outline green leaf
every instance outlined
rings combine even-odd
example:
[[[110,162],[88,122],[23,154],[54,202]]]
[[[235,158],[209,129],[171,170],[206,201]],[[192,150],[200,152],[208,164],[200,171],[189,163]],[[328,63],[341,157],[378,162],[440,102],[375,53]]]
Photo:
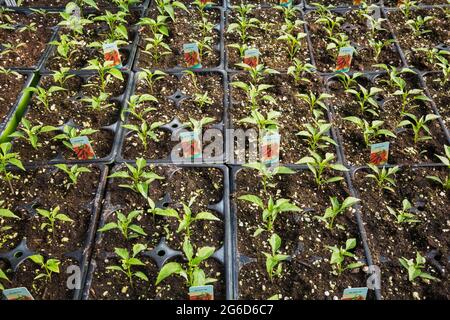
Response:
[[[237,198],[240,200],[244,200],[252,203],[255,204],[262,209],[264,208],[264,205],[262,200],[258,196],[252,195],[244,195]]]
[[[183,270],[181,265],[179,263],[173,262],[169,262],[162,267],[157,277],[156,284],[157,285],[162,281],[173,274],[178,274]]]
[[[206,220],[215,221],[219,221],[221,220],[212,214],[213,213],[207,212],[200,212],[195,216],[195,220]]]

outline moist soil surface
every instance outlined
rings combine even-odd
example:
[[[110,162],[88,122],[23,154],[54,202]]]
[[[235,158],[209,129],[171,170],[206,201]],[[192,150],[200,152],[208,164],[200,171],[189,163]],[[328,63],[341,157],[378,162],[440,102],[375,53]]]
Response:
[[[372,65],[379,64],[385,64],[398,67],[402,65],[401,58],[396,46],[392,44],[385,46],[376,61],[374,51],[369,43],[369,39],[370,29],[365,18],[360,18],[355,11],[346,11],[342,12],[334,12],[332,16],[336,17],[341,16],[345,20],[340,26],[336,26],[333,34],[344,33],[348,36],[351,46],[356,49],[351,64],[351,71],[375,71],[378,69]],[[337,52],[336,48],[333,52],[326,50],[327,44],[332,41],[328,39],[328,35],[323,25],[315,22],[319,17],[318,13],[312,12],[305,14],[305,19],[310,35],[312,53],[315,64],[319,72],[334,72],[336,67],[336,60]],[[387,30],[380,30],[376,32],[375,39],[384,41],[385,40],[393,39],[393,35]],[[385,22],[382,28],[389,29]]]
[[[22,89],[27,78],[27,75],[15,74],[4,74],[0,73],[0,90],[4,93],[0,98],[0,125],[4,120],[8,113],[17,101],[19,93]]]
[[[425,81],[431,97],[435,103],[444,123],[445,123],[448,129],[450,121],[450,111],[448,107],[450,104],[450,98],[449,94],[450,88],[450,82],[447,82],[445,85],[440,83],[439,79],[443,79],[443,76],[439,73],[431,73],[423,75]]]
[[[363,165],[370,162],[370,146],[366,146],[364,140],[362,132],[356,125],[343,119],[349,116],[355,116],[365,119],[370,123],[375,120],[385,121],[381,128],[387,129],[396,134],[398,138],[380,136],[368,142],[373,143],[390,141],[389,164],[438,163],[439,159],[434,155],[443,153],[443,146],[446,142],[442,128],[438,120],[427,123],[430,130],[432,139],[415,143],[413,130],[409,127],[396,129],[400,121],[407,118],[401,115],[401,99],[393,94],[395,89],[381,81],[386,80],[386,76],[379,76],[372,82],[365,78],[359,78],[359,84],[368,89],[373,86],[385,90],[378,95],[381,106],[376,110],[380,115],[375,116],[367,112],[363,115],[355,96],[345,92],[341,83],[333,78],[328,84],[329,90],[335,96],[329,101],[334,111],[335,117],[334,121],[342,140],[345,159],[348,165]],[[420,101],[412,103],[407,106],[408,111],[418,117],[433,113],[430,105]],[[409,88],[420,88],[417,76],[404,76]],[[423,136],[423,130],[420,135]]]
[[[331,5],[337,7],[348,7],[353,6],[355,1],[353,0],[322,0],[324,1],[320,1],[319,3],[325,6],[327,6]],[[316,2],[313,0],[308,0],[310,1],[305,1],[308,6],[310,7],[314,7],[313,3]],[[365,2],[368,4],[375,4],[379,2],[380,1],[372,0],[366,0]]]
[[[140,111],[150,107],[156,109],[145,114],[144,118],[148,124],[159,122],[167,124],[177,118],[182,124],[192,119],[199,120],[205,117],[210,117],[216,120],[205,128],[213,126],[223,121],[224,107],[224,79],[222,73],[195,73],[195,83],[191,76],[185,75],[167,75],[161,80],[156,82],[152,90],[150,89],[144,80],[138,81],[134,93],[135,95],[150,94],[157,98],[159,102],[145,102],[140,108]],[[171,132],[163,129],[156,129],[159,141],[149,140],[149,144],[146,151],[137,134],[132,132],[127,133],[124,137],[124,143],[121,156],[125,159],[135,159],[142,156],[146,159],[165,159],[169,157],[171,152],[175,145],[179,143],[179,138],[175,141],[171,141]],[[202,95],[206,92],[211,100],[211,104],[200,107],[199,103],[195,101],[196,94]],[[141,125],[143,121],[130,114],[127,120],[127,124]],[[185,97],[177,105],[175,97],[177,91],[181,92]]]
[[[364,260],[364,251],[360,241],[355,217],[352,210],[347,211],[336,219],[336,223],[344,227],[344,231],[335,227],[331,230],[327,229],[324,223],[317,220],[314,216],[322,216],[326,209],[330,204],[329,196],[336,196],[341,203],[348,195],[348,188],[343,181],[322,187],[318,189],[310,172],[306,171],[300,171],[294,174],[278,176],[276,180],[278,186],[268,189],[268,194],[272,196],[274,200],[281,198],[286,198],[304,210],[300,213],[290,212],[280,213],[274,225],[274,231],[282,238],[281,253],[291,255],[291,260],[283,264],[282,277],[275,277],[271,283],[265,269],[265,257],[262,252],[272,252],[268,243],[270,232],[264,232],[257,237],[253,237],[256,228],[262,225],[262,214],[258,208],[246,201],[237,199],[241,196],[247,194],[254,194],[266,200],[268,196],[264,192],[259,179],[254,172],[245,169],[237,172],[236,183],[236,190],[232,195],[233,206],[236,210],[238,228],[237,241],[239,254],[255,259],[254,261],[244,266],[239,273],[239,299],[266,299],[276,294],[281,294],[283,299],[340,299],[345,288],[352,287],[364,286],[366,274],[360,268],[350,271],[345,271],[339,276],[332,274],[332,268],[329,262],[331,253],[327,246],[344,245],[347,238],[357,238],[357,246],[353,251],[358,259]],[[345,263],[356,262],[349,258]]]
[[[355,175],[355,187],[360,194],[362,209],[362,217],[365,223],[374,263],[381,268],[382,289],[381,291],[383,299],[430,299],[434,300],[449,299],[450,295],[448,274],[449,270],[450,221],[448,215],[448,209],[450,205],[449,193],[434,182],[426,178],[426,176],[437,176],[443,180],[449,172],[444,168],[404,168],[396,174],[396,183],[395,192],[379,190],[373,180],[365,177],[368,171],[358,170]],[[399,263],[398,258],[415,259],[417,251],[423,256],[431,254],[436,251],[433,259],[428,258],[424,271],[440,279],[440,282],[428,282],[418,279],[412,284],[408,279],[408,273]],[[388,212],[387,206],[401,211],[403,199],[408,199],[414,208],[408,213],[413,213],[420,222],[411,224],[405,223],[399,224],[394,216]],[[445,273],[440,275],[437,266],[441,266]]]
[[[14,249],[25,238],[27,247],[34,253],[43,255],[45,259],[53,258],[61,261],[60,274],[55,274],[47,284],[43,279],[33,281],[39,267],[30,260],[27,260],[21,264],[16,272],[12,272],[6,261],[0,261],[0,265],[12,281],[7,287],[27,287],[36,299],[72,299],[73,292],[65,288],[67,275],[65,271],[69,265],[79,265],[78,261],[68,258],[68,254],[84,248],[89,228],[93,227],[94,202],[99,184],[101,171],[98,167],[88,166],[90,172],[81,174],[77,185],[68,187],[69,181],[67,175],[58,169],[51,167],[44,167],[16,173],[17,179],[12,180],[13,194],[5,181],[0,181],[0,196],[5,202],[4,206],[16,214],[21,219],[13,222],[0,218],[0,227],[11,226],[12,228],[3,232],[0,238],[1,252]],[[38,214],[36,209],[44,209],[49,211],[57,206],[61,207],[59,212],[65,214],[75,222],[66,222],[56,221],[54,230],[48,227],[40,228],[43,223],[48,222],[45,218]]]
[[[140,195],[131,190],[119,187],[120,184],[129,183],[123,179],[114,179],[108,186],[103,216],[105,223],[116,221],[116,214],[118,210],[127,215],[131,210],[143,210],[143,213],[133,222],[143,228],[147,236],[126,240],[118,230],[114,230],[102,233],[97,243],[94,256],[97,268],[94,272],[92,285],[89,291],[89,299],[187,299],[188,288],[182,277],[169,277],[156,287],[155,282],[159,271],[154,261],[147,256],[139,256],[145,264],[141,269],[149,278],[149,282],[138,280],[132,288],[127,278],[117,272],[105,270],[107,266],[117,262],[114,253],[114,248],[119,247],[131,250],[134,244],[141,243],[147,246],[148,250],[152,250],[164,237],[168,246],[174,250],[181,251],[184,238],[184,233],[177,233],[178,223],[176,219],[157,216],[147,213],[148,205],[145,199]],[[191,208],[194,214],[203,211],[209,211],[222,221],[196,221],[191,226],[191,242],[195,248],[207,246],[213,246],[218,250],[224,243],[225,222],[221,213],[207,207],[218,202],[223,198],[224,179],[220,169],[212,168],[178,168],[174,166],[156,167],[146,167],[146,171],[152,171],[165,178],[153,182],[150,189],[150,198],[159,205],[176,209],[182,215],[181,203],[188,203],[191,198],[197,196]],[[215,298],[225,299],[224,266],[212,258],[201,264],[208,277],[219,279],[214,285]],[[112,170],[125,170],[123,166]],[[171,198],[167,203],[167,196]]]

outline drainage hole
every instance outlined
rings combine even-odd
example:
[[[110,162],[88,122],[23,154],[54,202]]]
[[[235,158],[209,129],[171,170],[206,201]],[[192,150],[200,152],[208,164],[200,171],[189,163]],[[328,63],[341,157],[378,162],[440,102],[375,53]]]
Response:
[[[19,251],[15,253],[14,252],[14,257],[17,258],[19,258],[23,256],[23,252]]]
[[[163,250],[161,250],[157,252],[158,256],[162,257],[163,256],[167,253]]]

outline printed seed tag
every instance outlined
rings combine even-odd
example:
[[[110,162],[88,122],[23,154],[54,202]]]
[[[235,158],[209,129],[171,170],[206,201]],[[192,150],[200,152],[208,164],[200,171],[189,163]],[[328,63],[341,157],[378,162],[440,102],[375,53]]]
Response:
[[[214,290],[212,285],[207,285],[205,286],[194,286],[189,288],[189,300],[214,300]]]
[[[17,7],[17,4],[15,0],[5,0],[5,3],[7,7]]]
[[[20,287],[18,288],[14,288],[3,290],[2,295],[3,293],[4,300],[34,300],[33,296],[31,294],[26,287]]]
[[[207,4],[206,7],[206,8],[210,8],[211,7],[214,5],[213,1],[209,0],[200,0],[200,3],[203,4]]]
[[[280,0],[279,3],[281,6],[288,7],[288,6],[292,5],[292,1],[294,0]]]
[[[117,45],[116,42],[112,42],[114,43],[107,43],[103,44],[103,52],[105,61],[109,62],[111,66],[118,68],[122,68],[123,66],[121,60],[120,53]]]
[[[404,4],[404,0],[398,0],[397,3],[397,7],[399,7]]]
[[[280,138],[280,134],[278,133],[270,133],[272,134],[267,134],[262,137],[261,150],[261,162],[262,162],[267,165],[273,165],[278,163],[279,161]]]
[[[72,147],[77,156],[78,160],[89,160],[94,159],[96,158],[95,153],[93,149],[87,136],[81,136],[74,138],[70,139],[70,143],[72,144]]]
[[[181,143],[183,151],[183,158],[188,159],[201,159],[202,157],[202,151],[200,138],[200,134],[197,132],[182,132],[181,134],[180,132]]]
[[[248,65],[253,68],[256,68],[259,63],[259,57],[260,53],[258,49],[253,49],[255,48],[251,49],[247,49],[244,54],[244,56],[243,63]]]
[[[340,299],[343,300],[366,300],[368,289],[367,287],[361,287],[359,288],[348,288],[344,290],[343,297]]]
[[[336,72],[348,72],[350,69],[353,54],[355,50],[353,47],[349,46],[347,47],[342,47],[339,51],[338,58],[337,56]]]
[[[360,5],[362,0],[353,0],[353,5],[357,6],[358,5],[359,6]]]
[[[184,59],[188,68],[202,68],[202,64],[201,63],[199,54],[198,45],[195,43],[189,43],[183,45]]]
[[[387,163],[388,161],[389,151],[389,147],[390,143],[388,142],[384,142],[382,143],[372,144],[371,146],[370,159],[370,163],[376,165],[383,165]]]

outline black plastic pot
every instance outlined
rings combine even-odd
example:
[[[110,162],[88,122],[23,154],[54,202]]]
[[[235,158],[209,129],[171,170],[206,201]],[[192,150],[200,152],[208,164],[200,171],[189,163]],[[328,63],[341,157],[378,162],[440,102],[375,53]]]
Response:
[[[10,8],[17,9],[22,9],[27,8],[44,10],[48,11],[55,10],[64,10],[66,6],[50,6],[52,7],[46,6],[36,6],[30,7],[32,6],[27,7],[25,6],[21,6],[19,7],[12,7]],[[149,4],[151,0],[143,0],[143,1],[140,5],[131,7],[131,9],[135,9],[146,8]],[[113,6],[109,6],[111,7],[102,8],[102,11],[109,10],[113,10],[117,8],[118,7]],[[85,11],[95,11],[97,10],[89,8]]]
[[[193,70],[196,73],[204,75],[205,74],[218,74],[222,76],[223,89],[224,93],[223,100],[223,110],[221,122],[213,125],[212,128],[218,129],[222,131],[223,141],[223,150],[226,151],[226,130],[229,126],[228,109],[227,73],[223,71],[215,71]],[[125,159],[123,155],[123,150],[126,138],[131,131],[121,128],[120,133],[120,138],[117,152],[116,161],[120,162],[130,160],[134,159]],[[174,117],[170,122],[166,124],[161,128],[173,134],[184,128],[183,125],[177,117]],[[177,105],[183,100],[189,98],[177,88],[174,88],[173,93],[169,98]],[[176,163],[181,164],[182,162],[177,161],[170,156],[164,159],[152,160],[148,159],[148,163]],[[203,163],[225,163],[227,154],[223,154],[222,156],[218,156],[217,159],[202,160]],[[134,74],[133,84],[132,82],[129,96],[132,96],[136,90],[139,71]],[[181,78],[184,73],[177,72],[175,73],[168,73]],[[128,119],[128,113],[124,122],[127,123]]]
[[[76,260],[79,264],[81,275],[81,288],[73,290],[73,300],[78,300],[80,299],[88,269],[91,254],[93,247],[93,242],[97,227],[104,190],[108,173],[108,167],[104,165],[93,165],[100,170],[100,178],[95,196],[91,203],[91,218],[89,224],[88,230],[82,245],[78,250],[66,254],[63,256]],[[19,265],[28,259],[32,255],[37,254],[28,248],[26,239],[25,237],[17,247],[7,252],[0,252],[0,259],[7,261],[13,270],[16,271]],[[48,166],[40,166],[28,165],[25,166],[26,170],[34,170],[46,167]],[[37,214],[32,206],[29,206],[29,214],[33,215]],[[61,272],[65,272],[63,269]]]
[[[226,298],[231,300],[233,291],[232,268],[233,263],[232,256],[232,248],[230,244],[232,235],[230,218],[229,201],[229,178],[228,167],[221,165],[177,165],[157,163],[155,167],[160,167],[176,169],[201,168],[216,168],[221,170],[223,174],[223,183],[224,187],[222,200],[217,203],[210,203],[209,208],[219,213],[224,221],[225,233],[224,245],[216,251],[212,257],[223,265],[225,269],[225,273],[224,278],[226,286]],[[163,236],[157,246],[151,250],[143,252],[143,255],[152,259],[157,265],[159,269],[167,262],[173,258],[182,256],[182,253],[171,248],[166,244]],[[104,225],[110,215],[119,209],[111,203],[111,195],[109,191],[112,185],[113,178],[108,183],[101,216],[99,224],[100,229]],[[95,270],[97,265],[96,261],[93,257],[90,263],[89,269],[82,295],[83,300],[88,300]],[[165,194],[164,198],[157,203],[157,207],[163,207],[170,203],[170,190]],[[99,246],[103,239],[103,233],[97,232],[94,246]],[[123,163],[115,166],[111,171],[112,173],[124,167]],[[126,163],[134,164],[134,162],[128,162]]]

